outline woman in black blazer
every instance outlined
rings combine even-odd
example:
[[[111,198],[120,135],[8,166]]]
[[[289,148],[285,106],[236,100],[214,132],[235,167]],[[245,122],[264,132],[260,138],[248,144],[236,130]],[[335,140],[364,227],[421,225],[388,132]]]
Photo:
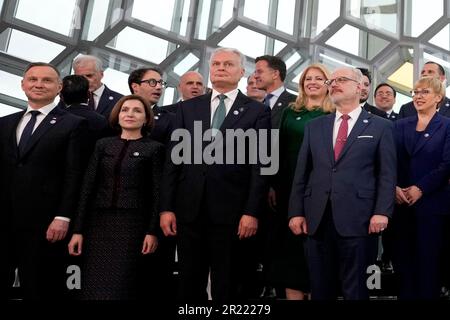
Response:
[[[399,278],[399,299],[439,299],[441,270],[440,262],[444,241],[445,227],[450,215],[450,120],[437,112],[437,106],[444,96],[446,87],[436,78],[427,77],[417,81],[414,87],[413,102],[418,115],[398,120],[395,124],[395,132],[398,160],[398,178],[396,190],[396,199],[397,205],[392,224],[395,236],[394,269]]]
[[[153,125],[153,115],[149,104],[142,97],[131,95],[120,99],[113,109],[110,118],[110,124],[121,132],[119,136],[101,139],[97,143],[85,176],[78,211],[74,226],[74,233],[69,244],[69,253],[76,256],[83,254],[83,267],[81,271],[81,299],[112,300],[139,298],[138,282],[143,282],[139,273],[142,256],[152,253],[156,250],[158,242],[156,235],[158,224],[158,216],[159,184],[161,177],[164,153],[164,146],[147,136]]]

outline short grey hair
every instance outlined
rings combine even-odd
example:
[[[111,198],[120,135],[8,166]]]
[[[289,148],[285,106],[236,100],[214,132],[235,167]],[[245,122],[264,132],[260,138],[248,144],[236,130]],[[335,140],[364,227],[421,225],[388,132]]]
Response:
[[[235,54],[238,56],[239,56],[240,61],[240,65],[244,70],[246,60],[245,55],[237,49],[233,48],[223,48],[219,47],[212,52],[209,63],[211,66],[212,59],[215,55],[221,52],[230,52]]]
[[[96,71],[103,71],[103,64],[101,60],[97,57],[92,55],[81,55],[77,57],[76,57],[73,62],[73,67],[74,69],[79,66],[87,62],[94,62]]]

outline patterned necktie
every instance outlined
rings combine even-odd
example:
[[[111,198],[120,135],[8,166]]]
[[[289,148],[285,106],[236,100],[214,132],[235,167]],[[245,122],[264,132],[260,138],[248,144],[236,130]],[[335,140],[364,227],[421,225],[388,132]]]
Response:
[[[96,109],[95,106],[94,93],[93,92],[89,92],[89,96],[88,105],[89,109],[94,110]]]
[[[215,111],[214,114],[212,122],[212,128],[218,130],[222,124],[225,118],[226,114],[226,109],[225,104],[224,102],[227,97],[227,96],[222,94],[218,96],[218,97],[220,101],[218,106]]]
[[[32,115],[30,119],[24,128],[18,145],[19,154],[22,155],[33,133],[33,130],[36,123],[37,117],[41,112],[36,110],[28,112]]]
[[[346,143],[348,132],[348,119],[350,119],[349,115],[344,113],[341,117],[341,122],[338,131],[337,138],[335,143],[334,152],[335,160],[337,160]]]
[[[263,104],[268,107],[270,108],[271,104],[270,106],[270,102],[271,98],[275,95],[268,93],[270,94],[267,94],[263,101]]]

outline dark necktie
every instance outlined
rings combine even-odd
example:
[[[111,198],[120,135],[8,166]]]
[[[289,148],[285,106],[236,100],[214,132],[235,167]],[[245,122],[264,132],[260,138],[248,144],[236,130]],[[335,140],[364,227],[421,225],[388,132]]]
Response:
[[[33,133],[33,130],[36,123],[37,117],[41,112],[39,111],[34,110],[29,112],[31,116],[30,120],[28,122],[24,128],[24,129],[20,138],[19,145],[18,143],[19,154],[22,155]]]
[[[218,106],[215,111],[214,114],[212,122],[212,128],[218,130],[222,124],[225,118],[226,114],[226,109],[225,104],[224,102],[227,97],[227,96],[222,94],[218,96],[218,97],[220,101]]]
[[[89,96],[88,105],[89,109],[94,110],[95,110],[95,105],[94,94],[93,92],[89,92]]]
[[[341,122],[338,131],[337,138],[335,143],[334,152],[335,160],[337,160],[346,143],[348,131],[348,123],[349,115],[345,114],[344,113],[341,117]]]
[[[268,93],[270,94],[267,94],[263,101],[263,104],[268,107],[270,108],[271,104],[270,106],[270,102],[271,98],[275,95]]]

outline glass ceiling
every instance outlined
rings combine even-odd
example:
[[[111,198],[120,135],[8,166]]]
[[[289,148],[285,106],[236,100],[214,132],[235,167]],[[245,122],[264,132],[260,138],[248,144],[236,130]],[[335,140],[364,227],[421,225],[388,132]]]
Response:
[[[288,68],[286,87],[295,93],[301,73],[309,63],[320,62],[333,69],[339,66],[350,65],[370,68],[375,84],[387,81],[399,91],[396,107],[410,99],[409,90],[418,76],[417,72],[425,61],[438,61],[450,73],[450,0],[184,0],[149,1],[145,0],[0,0],[1,17],[0,28],[0,115],[15,111],[17,107],[25,107],[25,97],[20,88],[20,79],[25,66],[32,61],[52,62],[66,75],[72,70],[71,61],[80,53],[95,54],[103,61],[105,70],[104,82],[113,89],[128,94],[127,76],[134,69],[146,66],[156,66],[163,70],[165,79],[169,85],[159,103],[168,104],[178,99],[177,84],[181,75],[188,70],[198,70],[208,79],[208,59],[213,49],[219,46],[236,47],[248,57],[246,75],[239,87],[245,92],[245,79],[253,70],[255,57],[265,54],[278,55],[286,61]]]

